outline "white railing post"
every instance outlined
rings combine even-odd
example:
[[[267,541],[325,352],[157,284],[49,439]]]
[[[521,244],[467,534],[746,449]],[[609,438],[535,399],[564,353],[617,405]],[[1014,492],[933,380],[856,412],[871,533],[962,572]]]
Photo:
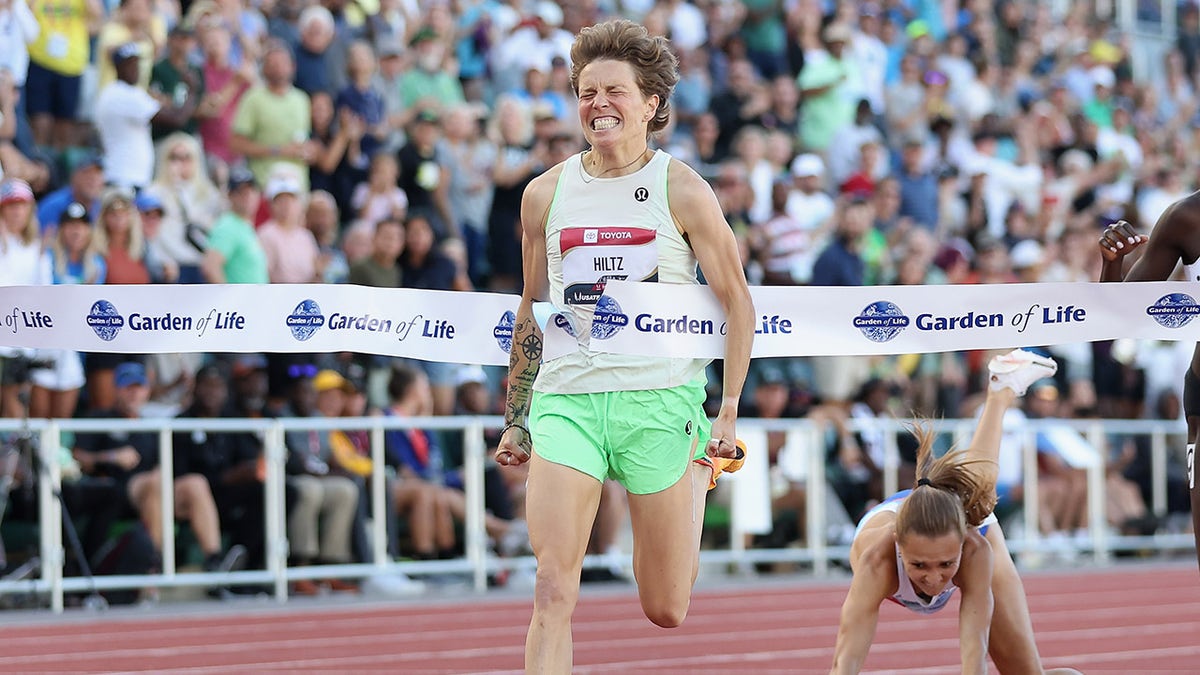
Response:
[[[34,469],[38,487],[40,539],[40,549],[42,577],[49,587],[51,611],[56,614],[64,612],[63,568],[65,560],[62,538],[63,518],[62,505],[58,497],[61,493],[61,469],[58,459],[58,453],[61,443],[57,422],[50,421],[42,431],[37,443]],[[40,464],[43,470],[39,472],[36,464]]]
[[[826,541],[828,526],[828,517],[826,511],[826,495],[824,429],[819,425],[809,423],[808,427],[809,469],[809,477],[807,483],[807,542],[812,556],[813,570],[818,577],[828,575],[829,565],[829,555]]]
[[[1040,506],[1038,479],[1038,456],[1036,444],[1036,431],[1027,431],[1020,433],[1022,444],[1022,477],[1023,491],[1022,506],[1024,519],[1024,531],[1022,535],[1022,551],[1028,551],[1032,550],[1033,545],[1041,539],[1039,514]]]
[[[176,573],[174,506],[174,488],[173,445],[172,429],[168,426],[159,430],[158,438],[159,456],[159,475],[161,531],[161,547],[162,573],[166,578],[174,577]]]
[[[1093,424],[1089,426],[1088,437],[1089,443],[1098,450],[1097,462],[1087,467],[1087,479],[1088,483],[1087,502],[1088,520],[1094,560],[1098,563],[1107,561],[1111,555],[1108,549],[1106,502],[1107,447],[1104,435],[1104,427],[1100,424]]]
[[[282,424],[277,422],[265,433],[264,452],[265,467],[264,486],[266,529],[266,556],[267,570],[271,573],[274,596],[278,602],[286,602],[288,595],[287,561],[288,553],[288,542],[286,534],[286,512],[284,462],[285,455],[284,432]]]
[[[897,434],[895,430],[890,430],[883,435],[884,447],[883,492],[885,498],[896,493],[899,489],[899,480],[898,473],[900,466],[900,460],[897,439]]]
[[[1164,517],[1168,514],[1167,497],[1167,456],[1166,435],[1161,431],[1154,431],[1151,435],[1151,496],[1152,512],[1158,517]]]
[[[487,576],[486,561],[487,539],[484,520],[486,506],[484,498],[484,455],[486,450],[484,440],[484,427],[477,417],[463,428],[464,440],[464,496],[466,507],[464,530],[466,556],[471,564],[474,590],[481,592],[487,590]]]
[[[377,418],[370,431],[370,443],[372,466],[372,472],[370,476],[371,514],[372,519],[371,536],[374,559],[374,564],[378,567],[386,566],[390,560],[387,521],[390,516],[388,512],[387,485],[385,470],[385,435],[383,427],[379,422],[382,418]]]

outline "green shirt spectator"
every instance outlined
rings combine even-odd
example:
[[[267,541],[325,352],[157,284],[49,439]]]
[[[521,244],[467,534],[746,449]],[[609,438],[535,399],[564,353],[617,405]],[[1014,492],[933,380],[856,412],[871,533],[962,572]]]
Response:
[[[813,58],[807,61],[798,78],[798,85],[802,94],[802,106],[801,139],[807,150],[820,153],[827,148],[834,134],[842,127],[853,122],[858,98],[861,93],[860,73],[852,57],[843,52],[851,36],[849,27],[835,23],[827,27],[823,36],[827,46],[827,56]]]
[[[218,252],[224,259],[225,284],[265,284],[269,282],[266,256],[259,242],[252,224],[243,218],[231,212],[227,212],[218,218],[208,238],[208,250]]]

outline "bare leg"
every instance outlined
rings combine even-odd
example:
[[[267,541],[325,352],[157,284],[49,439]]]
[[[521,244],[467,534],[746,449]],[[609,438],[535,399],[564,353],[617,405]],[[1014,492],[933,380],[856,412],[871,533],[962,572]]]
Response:
[[[967,452],[970,456],[991,461],[992,465],[980,465],[976,468],[987,473],[990,480],[994,483],[998,472],[997,467],[1003,430],[1003,417],[1017,397],[1011,389],[1000,390],[988,390],[980,419]]]
[[[189,522],[201,550],[206,556],[220,552],[220,532],[218,512],[207,479],[201,474],[189,474],[176,479],[174,485],[176,518]]]
[[[1009,554],[1000,525],[990,525],[986,537],[993,549],[994,565],[992,584],[994,607],[989,640],[989,654],[1002,675],[1041,674],[1042,670],[1022,582]]]
[[[526,642],[525,665],[527,673],[568,674],[572,668],[573,652],[570,620],[578,599],[581,569],[588,539],[598,506],[602,483],[574,469],[547,461],[535,453],[531,460],[527,496],[527,512],[530,541],[537,563],[534,610]]]
[[[393,500],[397,514],[407,516],[413,548],[418,555],[433,556],[438,551],[435,540],[436,522],[436,487],[428,483],[414,479],[401,478],[395,481],[392,486]]]
[[[630,494],[628,498],[634,538],[633,565],[642,607],[648,619],[662,627],[677,627],[684,621],[690,602],[690,595],[699,569],[699,547],[704,515],[705,503],[711,470],[692,461],[687,471],[677,483],[663,491],[646,495]]]
[[[53,392],[51,399],[50,412],[51,416],[56,419],[69,419],[75,416],[79,394],[79,388],[69,390],[59,391]]]
[[[157,551],[162,551],[162,530],[161,509],[160,505],[162,497],[158,469],[154,469],[134,475],[130,480],[127,489],[130,500],[134,505]]]

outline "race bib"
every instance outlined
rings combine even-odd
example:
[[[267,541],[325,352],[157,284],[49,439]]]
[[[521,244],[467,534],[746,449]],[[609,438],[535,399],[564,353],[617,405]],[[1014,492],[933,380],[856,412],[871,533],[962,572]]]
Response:
[[[658,259],[655,230],[629,227],[576,227],[563,229],[560,235],[564,296],[565,305],[595,305],[603,293],[606,282],[610,280],[657,281]]]

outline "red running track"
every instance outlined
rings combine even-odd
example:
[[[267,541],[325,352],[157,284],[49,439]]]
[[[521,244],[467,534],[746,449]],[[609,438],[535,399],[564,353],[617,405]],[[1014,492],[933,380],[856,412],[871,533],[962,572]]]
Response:
[[[41,613],[0,615],[0,673],[62,672],[247,673],[279,672],[520,673],[530,597],[504,597],[338,603],[291,602],[283,607],[258,603],[207,604],[197,608],[114,609],[101,615],[72,613],[56,619]],[[642,616],[632,587],[585,590],[574,623],[576,673],[787,673],[828,672],[840,608],[848,580],[821,582],[795,577],[706,589],[702,580],[685,625],[672,631],[655,627]],[[1044,664],[1112,673],[1200,672],[1200,579],[1194,564],[1120,567],[1101,570],[1026,574],[1025,583]],[[931,617],[921,617],[889,604],[883,608],[878,634],[867,663],[867,671],[893,673],[958,673],[955,607]]]

